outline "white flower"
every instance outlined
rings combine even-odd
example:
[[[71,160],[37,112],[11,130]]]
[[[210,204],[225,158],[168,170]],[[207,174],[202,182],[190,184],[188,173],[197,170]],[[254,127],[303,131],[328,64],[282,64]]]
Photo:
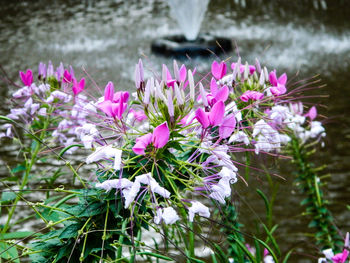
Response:
[[[15,93],[14,92],[12,96],[15,98],[27,97],[31,96],[32,91],[31,87],[25,86],[24,87],[18,90]]]
[[[230,183],[232,184],[237,182],[237,176],[235,172],[233,170],[226,167],[223,167],[221,171],[217,174],[222,178],[225,178],[229,179]]]
[[[328,263],[328,262],[326,258],[319,258],[318,261],[318,263]]]
[[[162,218],[165,224],[173,224],[180,219],[175,210],[171,207],[168,207],[163,209]]]
[[[164,188],[160,186],[156,180],[152,177],[151,173],[147,173],[147,174],[140,175],[135,178],[135,182],[143,183],[144,184],[149,185],[152,192],[160,195],[165,198],[169,198],[170,196],[170,192]]]
[[[187,210],[189,210],[189,214],[188,214],[190,223],[191,222],[193,222],[194,216],[197,212],[200,216],[206,217],[210,217],[210,212],[208,207],[197,201],[192,201],[192,206]]]
[[[125,207],[125,209],[129,207],[130,205],[135,199],[140,189],[140,183],[136,182],[134,182],[130,188],[126,188],[122,190],[123,195],[125,199],[124,209]]]
[[[133,183],[127,179],[125,178],[119,178],[121,179],[117,179],[107,180],[102,183],[97,183],[96,186],[97,188],[101,188],[107,191],[108,192],[113,188],[117,189],[121,189],[128,188],[132,187]]]
[[[43,116],[47,116],[47,108],[40,108],[39,112],[38,110],[38,115]]]
[[[95,152],[91,154],[87,157],[86,162],[88,164],[99,161],[103,159],[106,159],[114,157],[114,169],[119,170],[120,170],[121,162],[121,157],[122,151],[118,149],[113,148],[112,145],[105,145],[107,146],[97,147],[95,151]]]
[[[162,211],[159,207],[156,212],[156,214],[154,218],[154,223],[156,224],[160,224],[162,217]]]
[[[225,198],[229,197],[231,194],[231,188],[230,184],[231,184],[230,180],[228,177],[224,177],[219,180],[218,184],[215,185],[211,187],[211,189],[212,193],[209,196],[214,199],[218,201],[222,204],[225,204]]]
[[[325,130],[321,123],[318,121],[314,121],[310,123],[312,124],[311,125],[310,134],[311,138],[315,138],[320,135],[323,137],[325,136]]]
[[[72,97],[72,96],[60,91],[56,90],[51,93],[51,94],[46,100],[47,103],[51,103],[55,100],[53,99],[57,99],[64,103],[66,103],[70,101]]]
[[[242,131],[237,131],[239,132],[235,133],[230,137],[229,142],[229,143],[236,142],[242,142],[246,145],[249,145],[250,141],[249,140],[249,136],[248,138],[247,134]]]
[[[270,255],[268,255],[264,257],[264,263],[275,263],[275,261],[274,261],[272,256]]]
[[[233,100],[232,102],[228,104],[225,108],[225,112],[227,112],[232,111],[237,121],[238,122],[242,121],[242,115],[240,109],[239,111],[236,104]]]
[[[89,135],[84,135],[81,137],[81,141],[83,142],[85,148],[87,149],[91,149],[92,147],[92,143],[94,140],[93,136]]]
[[[334,258],[334,254],[331,248],[327,249],[322,251],[322,252],[326,257],[326,258],[331,260],[332,258],[333,256]]]

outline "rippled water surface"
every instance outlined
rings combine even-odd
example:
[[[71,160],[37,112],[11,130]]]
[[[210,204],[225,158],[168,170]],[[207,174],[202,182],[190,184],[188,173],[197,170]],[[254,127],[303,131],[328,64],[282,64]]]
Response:
[[[202,27],[202,31],[231,38],[236,47],[235,51],[222,57],[236,59],[238,54],[245,60],[252,62],[257,58],[270,69],[277,68],[279,73],[287,72],[290,80],[294,75],[296,80],[319,74],[324,88],[309,92],[308,95],[318,94],[330,96],[311,98],[307,100],[319,104],[320,113],[329,118],[324,120],[328,135],[325,142],[325,147],[317,153],[316,164],[328,164],[327,171],[329,172],[327,197],[332,200],[331,209],[336,218],[336,222],[341,229],[350,231],[350,216],[344,205],[350,204],[350,102],[350,2],[345,0],[303,0],[289,1],[240,0],[224,1],[210,1]],[[78,69],[83,67],[102,88],[110,79],[121,89],[132,90],[134,86],[132,80],[134,65],[141,56],[151,76],[153,70],[159,70],[162,63],[170,64],[172,60],[150,54],[150,44],[152,39],[169,34],[179,33],[174,20],[169,17],[169,10],[165,2],[152,0],[130,1],[15,1],[2,0],[0,6],[0,63],[15,82],[19,83],[17,70],[36,69],[38,62],[51,60],[57,64],[61,61]],[[287,161],[278,171],[286,180],[281,186],[275,208],[279,229],[278,240],[284,250],[296,246],[298,252],[307,254],[313,247],[301,232],[306,222],[300,215],[302,209],[295,209],[301,199],[292,183],[291,167]],[[254,183],[248,187],[238,187],[237,192],[241,198],[239,202],[240,213],[244,217],[252,217],[250,207],[258,214],[247,224],[254,227],[254,220],[264,217],[263,205],[253,190]],[[16,153],[2,141],[0,161],[3,164],[7,160],[14,160]],[[187,65],[198,68],[199,72],[208,72],[209,62],[198,59],[184,61]],[[4,102],[14,88],[1,81],[0,94]],[[0,103],[0,114],[6,114],[9,110],[4,103]],[[301,262],[307,256],[299,254],[294,256],[294,262]],[[2,164],[1,175],[5,175],[6,169]],[[92,92],[97,93],[96,88],[90,87]],[[261,176],[256,186],[265,178]]]

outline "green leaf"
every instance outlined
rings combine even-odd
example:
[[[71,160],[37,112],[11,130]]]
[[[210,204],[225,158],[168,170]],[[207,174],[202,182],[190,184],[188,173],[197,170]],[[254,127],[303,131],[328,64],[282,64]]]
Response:
[[[224,262],[228,262],[228,258],[225,252],[224,253],[220,246],[214,243],[213,242],[214,249],[215,247],[214,253],[215,251],[215,255],[219,257],[220,261]]]
[[[251,262],[256,263],[257,263],[257,262],[255,258],[252,254],[247,248],[240,240],[236,239],[236,242],[237,244],[244,252],[251,261]],[[274,261],[277,262],[279,261]]]
[[[259,239],[255,239],[264,246],[269,252],[273,258],[274,260],[274,262],[278,262],[278,260],[274,252],[266,243]]]
[[[8,122],[15,123],[15,124],[17,123],[13,120],[5,116],[1,115],[0,116],[0,120],[3,120]]]
[[[277,252],[277,253],[280,257],[281,254],[280,249],[275,239],[272,234],[272,231],[269,231],[269,230],[265,225],[264,223],[263,226],[268,236],[271,241],[273,246]],[[274,229],[276,229],[275,226]]]
[[[1,196],[1,200],[0,202],[2,203],[11,201],[15,199],[16,198],[16,194],[13,192],[3,192]]]
[[[78,223],[79,224],[72,224],[66,227],[59,236],[60,239],[65,239],[74,238],[78,236],[78,231],[81,229],[82,225]]]
[[[35,234],[35,232],[29,231],[17,231],[19,232],[9,233],[0,234],[0,240],[7,239],[22,239]]]
[[[84,145],[78,144],[72,144],[74,145],[70,145],[61,150],[59,154],[59,157],[62,157],[64,154],[66,152],[73,147],[84,147]]]
[[[189,257],[187,258],[191,261],[190,262],[205,263],[205,261],[191,257]]]
[[[293,250],[293,249],[289,251],[283,260],[283,262],[281,263],[287,263],[288,260]]]
[[[16,247],[12,245],[8,244],[4,242],[0,242],[0,250],[1,252],[0,257],[7,260],[11,260],[9,261],[12,262],[19,263],[20,262],[18,256],[18,252]]]
[[[313,228],[318,226],[318,222],[316,220],[312,220],[308,225],[309,228]]]
[[[12,169],[11,168],[11,173],[15,174],[16,173],[21,172],[26,170],[26,169],[25,165],[21,164],[18,165]]]

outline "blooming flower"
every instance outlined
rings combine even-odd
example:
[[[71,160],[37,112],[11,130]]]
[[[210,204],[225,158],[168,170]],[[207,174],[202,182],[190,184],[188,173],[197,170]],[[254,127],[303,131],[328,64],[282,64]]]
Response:
[[[75,95],[76,95],[83,91],[85,87],[85,78],[82,78],[79,82],[79,84],[75,78],[73,78],[73,83],[72,90],[74,94]]]
[[[145,154],[145,150],[149,144],[153,143],[154,147],[158,149],[163,147],[168,143],[170,134],[167,122],[165,122],[155,128],[153,132],[154,133],[149,133],[140,137],[136,139],[136,143],[132,149],[136,154],[143,155]]]
[[[204,129],[210,127],[208,126],[212,126],[214,127],[220,125],[223,120],[225,108],[224,104],[222,101],[218,101],[220,102],[215,103],[209,113],[205,112],[200,108],[197,109],[195,113],[196,114],[196,118],[201,124]]]
[[[272,86],[270,89],[270,91],[273,95],[278,96],[286,93],[287,90],[285,86],[287,81],[287,77],[286,73],[283,73],[277,80],[276,71],[272,71],[269,75],[269,80]]]
[[[170,225],[168,224],[173,224],[180,219],[180,218],[177,214],[175,210],[171,207],[166,207],[168,208],[164,208],[162,214],[162,220],[163,220],[165,224]]]
[[[219,80],[219,79],[223,78],[226,74],[227,68],[226,64],[223,62],[218,63],[217,61],[213,61],[212,65],[211,66],[211,70],[212,74],[215,78]]]
[[[30,87],[33,82],[33,75],[31,70],[29,68],[25,73],[21,71],[19,72],[21,80],[24,85]]]
[[[193,221],[195,214],[199,214],[200,216],[207,217],[207,218],[211,216],[210,215],[209,208],[201,203],[197,201],[192,201],[192,206],[188,209],[189,211],[188,217],[190,222],[194,222]]]
[[[108,159],[114,157],[114,164],[113,168],[116,170],[120,170],[121,162],[121,157],[122,151],[118,149],[113,148],[113,146],[111,145],[105,145],[107,146],[97,147],[95,151],[87,157],[86,162],[88,164],[95,162],[97,162],[104,159]]]
[[[244,92],[240,97],[241,100],[245,102],[248,102],[250,100],[256,101],[258,100],[262,100],[264,96],[263,93],[262,93],[255,91],[247,90],[249,91]]]

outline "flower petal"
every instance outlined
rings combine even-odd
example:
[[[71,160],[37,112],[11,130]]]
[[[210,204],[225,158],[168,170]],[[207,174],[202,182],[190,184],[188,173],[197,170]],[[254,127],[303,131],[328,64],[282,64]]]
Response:
[[[167,122],[165,122],[155,128],[153,132],[152,139],[152,141],[155,147],[159,149],[165,146],[169,140],[170,134]]]

